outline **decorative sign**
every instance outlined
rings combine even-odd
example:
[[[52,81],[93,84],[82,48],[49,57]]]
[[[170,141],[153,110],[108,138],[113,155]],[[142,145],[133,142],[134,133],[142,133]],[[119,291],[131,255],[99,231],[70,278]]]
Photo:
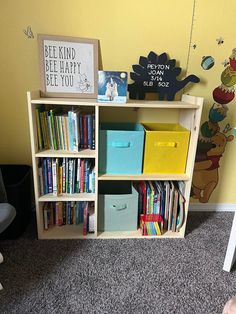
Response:
[[[46,35],[38,35],[40,57],[41,79],[41,88],[43,96],[54,97],[66,97],[89,98],[97,98],[97,83],[98,61],[98,40],[91,39]]]
[[[190,75],[180,82],[176,77],[180,75],[181,71],[181,67],[175,67],[176,63],[176,59],[171,59],[169,60],[166,53],[163,53],[159,56],[155,53],[151,51],[146,58],[141,56],[139,60],[139,65],[133,65],[132,67],[134,72],[130,72],[130,76],[134,83],[128,85],[129,98],[134,99],[138,99],[142,100],[145,99],[145,93],[158,93],[160,101],[166,98],[169,100],[174,100],[175,94],[180,90],[184,88],[189,82],[196,83],[200,81],[198,77],[194,75]]]

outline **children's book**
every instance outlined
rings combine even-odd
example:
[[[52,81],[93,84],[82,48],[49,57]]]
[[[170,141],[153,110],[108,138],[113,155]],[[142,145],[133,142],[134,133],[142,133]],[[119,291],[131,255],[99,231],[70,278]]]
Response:
[[[147,208],[146,204],[147,196],[146,192],[147,194],[147,189],[146,182],[144,181],[140,181],[140,188],[142,192],[142,209],[143,207],[142,213],[145,214],[147,213]]]
[[[173,212],[174,196],[174,192],[175,190],[173,182],[170,182],[170,191],[169,206],[168,221],[168,230],[172,230],[172,216]]]
[[[177,218],[176,231],[179,232],[184,222],[185,216],[185,199],[184,195],[185,191],[185,183],[183,181],[179,181],[178,183],[179,189],[179,203],[178,214]]]
[[[170,191],[170,185],[168,181],[164,181],[165,193],[166,191],[165,196],[165,203],[164,220],[164,229],[167,229],[168,225],[168,221],[169,209]]]
[[[127,72],[115,71],[98,71],[98,102],[105,102],[122,103],[126,103],[127,97],[127,79],[128,75]]]
[[[172,218],[172,232],[175,232],[176,231],[177,217],[178,206],[179,204],[178,205],[179,199],[179,193],[177,188],[175,186],[174,195],[173,207]]]

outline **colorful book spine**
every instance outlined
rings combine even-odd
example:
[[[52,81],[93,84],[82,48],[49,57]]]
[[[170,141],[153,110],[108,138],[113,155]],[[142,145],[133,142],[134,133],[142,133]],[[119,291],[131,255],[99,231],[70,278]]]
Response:
[[[88,229],[88,202],[86,202],[84,209],[84,213],[83,228],[83,234],[84,236],[87,235]]]
[[[57,174],[57,159],[52,159],[52,184],[53,190],[52,192],[54,196],[57,196],[58,195]]]
[[[94,151],[95,149],[95,114],[92,114],[92,147],[91,147]]]
[[[92,147],[92,116],[93,115],[90,114],[86,115],[87,121],[87,135],[88,139],[87,144],[88,142],[87,146],[90,150]]]
[[[37,107],[35,111],[36,115],[36,120],[37,130],[38,146],[39,150],[42,150],[44,147],[42,132],[42,129],[40,117],[40,109],[38,108]]]

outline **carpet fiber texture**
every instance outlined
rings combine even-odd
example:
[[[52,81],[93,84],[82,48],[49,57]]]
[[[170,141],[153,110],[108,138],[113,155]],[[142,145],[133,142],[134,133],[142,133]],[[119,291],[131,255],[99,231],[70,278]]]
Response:
[[[3,254],[5,260],[0,266],[0,282],[4,285],[4,290],[0,291],[0,313],[15,313],[19,314],[34,313],[110,313],[120,313],[197,314],[221,314],[225,303],[231,297],[236,294],[236,269],[235,265],[230,273],[224,272],[222,269],[234,213],[226,212],[219,213],[189,213],[186,235],[185,239],[169,239],[85,240],[37,240],[35,228],[32,224],[25,234],[16,240],[6,240],[0,242],[0,250]]]

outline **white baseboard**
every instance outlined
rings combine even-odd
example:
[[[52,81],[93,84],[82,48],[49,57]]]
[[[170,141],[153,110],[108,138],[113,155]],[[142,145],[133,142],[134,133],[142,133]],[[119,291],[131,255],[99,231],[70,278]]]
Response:
[[[236,203],[190,203],[189,208],[190,211],[236,211]]]

